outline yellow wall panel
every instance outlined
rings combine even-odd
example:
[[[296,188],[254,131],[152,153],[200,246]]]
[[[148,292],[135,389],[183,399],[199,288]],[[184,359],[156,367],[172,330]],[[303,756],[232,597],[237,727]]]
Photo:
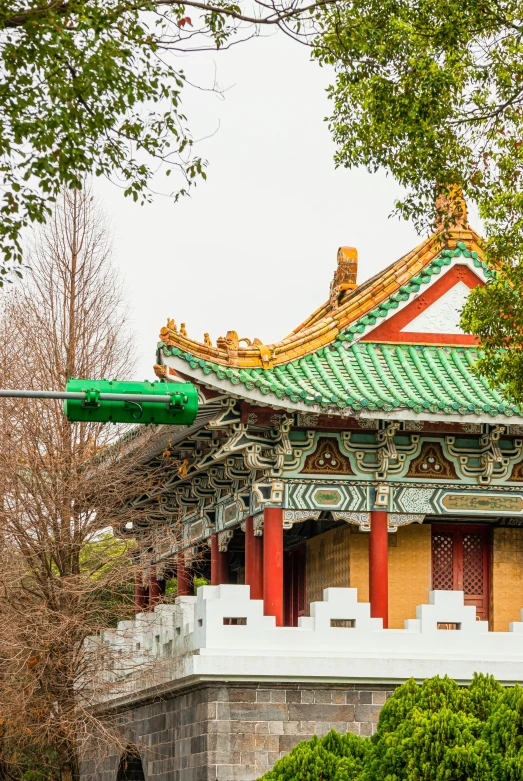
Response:
[[[329,587],[348,587],[350,583],[350,571],[349,550],[350,528],[347,524],[308,540],[306,544],[306,593],[307,609],[311,602],[323,600],[323,589]]]
[[[369,602],[369,533],[356,531],[351,529],[350,540],[350,586],[358,589],[358,602]]]
[[[397,537],[395,545],[389,544],[389,628],[404,629],[404,619],[415,618],[417,605],[426,604],[431,586],[431,526],[413,523],[407,526],[400,527],[396,533]]]
[[[495,631],[508,631],[510,621],[521,621],[520,612],[523,607],[523,528],[514,528],[501,527],[493,529],[492,546],[491,618],[491,628]]]

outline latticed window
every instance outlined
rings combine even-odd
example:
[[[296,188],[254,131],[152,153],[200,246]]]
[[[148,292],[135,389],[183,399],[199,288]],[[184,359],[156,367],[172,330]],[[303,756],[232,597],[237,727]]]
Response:
[[[489,546],[490,535],[488,526],[479,526],[454,524],[436,525],[432,525],[432,588],[436,590],[463,590],[465,597],[465,603],[476,607],[478,619],[488,620],[489,607],[488,576]]]
[[[453,552],[454,548],[453,535],[448,533],[433,533],[432,544],[432,587],[436,590],[454,590],[454,575]]]
[[[483,594],[484,586],[483,543],[483,535],[474,533],[463,533],[463,589],[466,595],[470,595]]]

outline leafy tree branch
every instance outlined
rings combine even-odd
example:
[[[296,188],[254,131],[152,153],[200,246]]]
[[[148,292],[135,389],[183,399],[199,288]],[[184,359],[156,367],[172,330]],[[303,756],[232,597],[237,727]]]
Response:
[[[467,200],[475,203],[485,226],[486,238],[484,246],[487,261],[497,268],[497,281],[473,292],[463,314],[463,325],[481,339],[486,352],[477,369],[494,385],[506,385],[506,392],[518,402],[523,401],[523,363],[518,359],[523,321],[514,299],[521,296],[523,253],[523,46],[521,4],[513,0],[484,3],[477,0],[410,0],[404,3],[399,0],[356,0],[328,6],[322,12],[321,32],[316,39],[314,54],[321,64],[333,65],[337,75],[329,93],[333,105],[329,125],[336,144],[336,164],[348,167],[363,166],[372,171],[382,169],[390,173],[407,192],[395,205],[399,215],[414,220],[420,232],[430,232],[435,222],[444,218],[447,229],[460,222],[460,199],[452,196],[458,186]],[[450,216],[441,207],[442,195],[453,203]],[[510,354],[498,350],[509,346],[517,351]]]
[[[245,6],[226,0],[181,3],[170,0],[67,0],[63,2],[31,2],[27,0],[4,0],[0,12],[0,254],[0,283],[22,261],[21,234],[28,225],[45,222],[61,188],[80,188],[85,175],[104,176],[119,183],[127,197],[141,203],[152,200],[151,180],[159,168],[174,180],[170,194],[175,201],[205,176],[205,162],[195,152],[186,117],[182,109],[182,94],[187,82],[174,54],[224,48],[234,42],[246,41],[266,26],[302,35],[319,10],[340,0],[264,2],[257,0]]]

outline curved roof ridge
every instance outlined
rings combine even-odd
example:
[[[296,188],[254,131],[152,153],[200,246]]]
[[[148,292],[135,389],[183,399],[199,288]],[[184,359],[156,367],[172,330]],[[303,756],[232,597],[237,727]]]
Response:
[[[229,331],[213,345],[206,333],[204,343],[192,339],[187,335],[184,324],[179,331],[172,319],[160,332],[161,344],[171,348],[175,348],[201,361],[225,366],[268,369],[300,358],[343,337],[342,331],[366,317],[386,316],[387,312],[381,313],[379,309],[395,294],[411,295],[405,292],[409,282],[424,270],[445,251],[457,250],[475,258],[476,263],[482,259],[479,235],[471,228],[460,228],[446,232],[442,229],[423,240],[418,246],[354,289],[345,291],[336,306],[329,301],[323,304],[292,332],[280,341],[266,345],[258,339],[251,340],[239,337],[237,332]]]

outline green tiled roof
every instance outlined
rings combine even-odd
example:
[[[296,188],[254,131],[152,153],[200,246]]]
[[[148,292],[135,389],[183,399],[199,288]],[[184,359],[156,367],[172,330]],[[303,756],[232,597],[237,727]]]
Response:
[[[281,400],[287,399],[292,404],[297,403],[356,412],[363,410],[390,411],[408,409],[416,413],[458,414],[521,415],[519,408],[507,402],[500,394],[474,373],[472,368],[478,355],[476,348],[396,345],[342,342],[338,341],[300,359],[266,370],[259,368],[236,368],[219,365],[196,357],[177,348],[170,348],[160,343],[164,356],[175,355],[187,361],[190,367],[249,390],[255,390],[264,395],[273,394]],[[234,391],[241,395],[241,388]]]

